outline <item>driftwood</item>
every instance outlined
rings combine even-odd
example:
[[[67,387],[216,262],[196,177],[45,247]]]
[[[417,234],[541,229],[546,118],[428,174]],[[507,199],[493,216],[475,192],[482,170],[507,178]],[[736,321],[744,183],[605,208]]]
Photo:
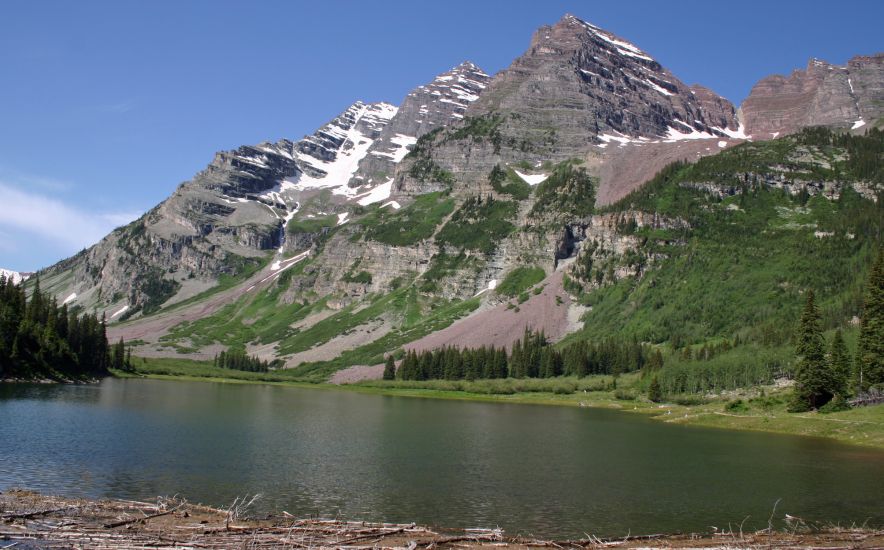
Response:
[[[684,548],[716,547],[770,549],[827,547],[884,548],[884,531],[864,529],[848,529],[825,532],[774,532],[770,530],[744,535],[742,531],[683,535],[654,534],[616,538],[601,538],[590,535],[580,540],[542,540],[506,537],[501,529],[471,529],[441,533],[413,524],[351,522],[329,519],[296,519],[287,513],[260,520],[241,517],[242,508],[235,512],[191,504],[176,498],[158,500],[156,504],[108,500],[96,501],[65,499],[19,491],[0,493],[0,510],[8,511],[0,517],[0,550],[21,546],[27,548],[72,548],[102,550],[118,550],[227,549],[231,548],[260,549],[292,548],[365,550],[377,548],[411,550],[438,548],[506,548],[510,549],[551,548],[594,549],[648,547]],[[127,517],[133,513],[142,517]]]
[[[111,529],[127,525],[138,522],[144,522],[148,520],[172,514],[182,507],[180,505],[174,509],[145,516],[109,523],[104,525],[104,528]]]

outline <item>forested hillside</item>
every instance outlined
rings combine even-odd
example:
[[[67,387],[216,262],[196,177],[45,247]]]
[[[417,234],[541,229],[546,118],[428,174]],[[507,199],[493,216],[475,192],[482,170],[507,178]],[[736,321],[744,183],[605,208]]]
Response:
[[[35,282],[28,298],[24,284],[16,284],[10,279],[0,276],[0,379],[35,379],[78,380],[91,379],[109,374],[109,368],[113,366],[122,367],[125,361],[123,346],[116,346],[113,355],[110,351],[105,331],[105,322],[93,314],[79,314],[75,311],[69,311],[66,304],[58,305],[55,299],[47,296],[40,290],[39,280]]]

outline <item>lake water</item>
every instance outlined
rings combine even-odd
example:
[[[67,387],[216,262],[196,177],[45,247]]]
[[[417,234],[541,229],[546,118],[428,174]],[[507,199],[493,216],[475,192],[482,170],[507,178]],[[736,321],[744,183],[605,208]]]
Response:
[[[287,511],[296,516],[321,515],[357,519],[420,523],[446,527],[504,527],[508,534],[572,537],[700,530],[744,523],[746,529],[764,527],[778,498],[777,519],[787,513],[811,520],[884,524],[884,453],[816,439],[676,426],[617,411],[408,398],[287,387],[150,380],[107,379],[99,385],[0,385],[0,488],[23,487],[56,494],[149,500],[159,495],[185,495],[190,501],[222,506],[245,494],[263,493],[255,511]]]

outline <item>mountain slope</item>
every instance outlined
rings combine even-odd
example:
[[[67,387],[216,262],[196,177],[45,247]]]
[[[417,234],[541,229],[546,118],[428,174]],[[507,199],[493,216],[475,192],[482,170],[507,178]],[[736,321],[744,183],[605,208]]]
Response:
[[[869,231],[875,231],[879,184],[880,138],[816,136],[749,143],[732,104],[705,88],[685,85],[636,45],[568,15],[536,33],[527,52],[493,78],[466,62],[409,93],[401,106],[356,103],[323,128],[301,140],[257,144],[218,154],[209,167],[137,222],[115,231],[99,244],[41,274],[43,286],[61,297],[77,294],[72,304],[105,312],[113,322],[110,337],[136,340],[138,355],[206,358],[231,347],[284,362],[290,375],[318,380],[347,365],[374,364],[403,346],[509,344],[525,326],[547,329],[556,340],[627,334],[652,341],[705,339],[731,334],[750,319],[712,299],[726,318],[684,308],[701,321],[695,327],[666,304],[702,295],[702,287],[680,294],[678,280],[728,276],[716,238],[756,251],[773,230],[774,254],[743,258],[758,270],[791,245],[857,266],[848,275],[833,267],[826,273],[854,284],[875,238],[867,232],[839,250],[821,249],[806,238],[784,237],[772,216],[780,208],[811,218],[821,232],[830,232],[824,206],[808,215],[794,202],[816,194],[812,204],[830,205],[829,198],[854,197],[833,215],[846,227],[852,214]],[[826,286],[828,279],[808,280],[786,262],[781,283]],[[757,196],[762,196],[745,225],[730,204]],[[683,258],[693,249],[719,258],[703,272]],[[783,315],[760,318],[782,325],[793,304],[781,301]],[[591,308],[584,331],[575,318],[581,304]],[[530,311],[543,312],[541,326],[531,325]],[[873,90],[876,81],[872,70],[862,86]],[[678,336],[668,319],[680,319],[683,329]],[[648,187],[640,187],[663,169],[662,175]],[[807,270],[808,255],[793,264]],[[668,285],[654,286],[656,272]],[[753,278],[740,273],[740,286]]]
[[[218,278],[247,275],[266,263],[275,252],[280,257],[311,245],[311,236],[288,230],[290,221],[326,219],[335,214],[341,214],[331,225],[345,220],[347,204],[366,205],[384,200],[390,193],[389,175],[421,134],[461,116],[467,104],[480,94],[487,76],[472,63],[464,63],[408,95],[402,116],[394,105],[355,103],[328,124],[299,141],[280,140],[218,153],[210,165],[188,182],[181,185],[171,197],[130,225],[119,229],[88,250],[43,272],[44,284],[57,295],[77,295],[76,304],[89,309],[103,309],[110,319],[151,312],[214,288]]]

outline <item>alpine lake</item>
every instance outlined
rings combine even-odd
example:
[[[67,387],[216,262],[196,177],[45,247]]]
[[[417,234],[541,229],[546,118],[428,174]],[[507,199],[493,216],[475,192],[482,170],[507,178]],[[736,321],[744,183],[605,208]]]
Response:
[[[409,522],[449,528],[502,527],[507,533],[548,537],[620,536],[636,534],[765,528],[772,516],[774,527],[782,527],[785,514],[820,523],[884,525],[884,452],[813,438],[670,425],[625,412],[584,408],[438,400],[270,385],[109,378],[92,385],[0,384],[0,490],[17,487],[60,495],[148,500],[177,494],[193,501],[223,507],[246,495],[262,494],[249,511],[255,514],[285,511],[297,517],[319,516],[372,521]]]

